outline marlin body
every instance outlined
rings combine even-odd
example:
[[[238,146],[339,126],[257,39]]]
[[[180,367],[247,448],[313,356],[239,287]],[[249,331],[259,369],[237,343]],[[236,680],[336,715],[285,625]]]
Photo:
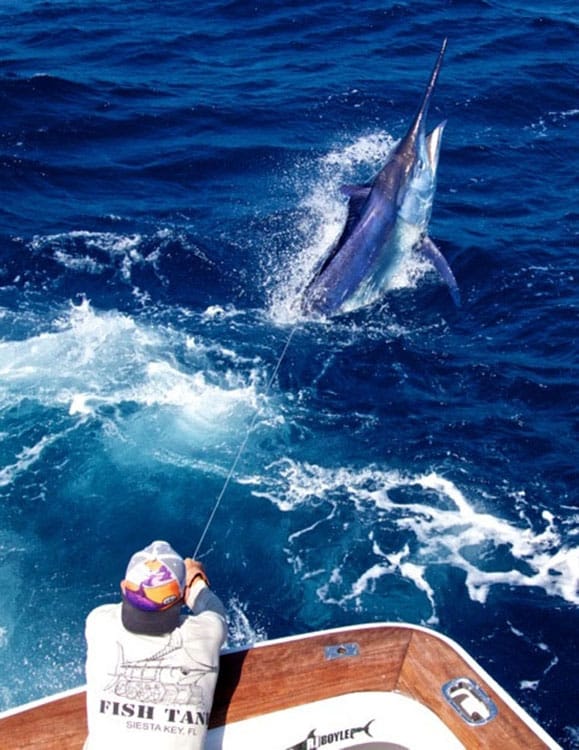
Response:
[[[426,255],[434,265],[447,285],[456,305],[460,305],[460,295],[453,273],[443,256],[427,234],[436,184],[436,175],[442,134],[446,122],[442,122],[427,136],[425,130],[425,120],[441,66],[447,42],[445,38],[419,108],[406,134],[392,151],[387,162],[369,184],[342,187],[343,192],[349,196],[348,215],[344,228],[336,243],[332,246],[303,293],[302,306],[304,312],[330,316],[346,312],[371,304],[383,294],[400,258],[408,252],[417,251]]]

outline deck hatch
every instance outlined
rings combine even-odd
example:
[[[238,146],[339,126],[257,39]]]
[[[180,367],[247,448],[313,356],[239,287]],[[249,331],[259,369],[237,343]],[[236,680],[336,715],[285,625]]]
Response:
[[[335,645],[326,646],[324,650],[326,660],[333,660],[351,657],[359,656],[359,647],[357,643],[353,642],[351,643],[343,643]]]
[[[472,726],[481,726],[492,720],[497,714],[497,709],[495,704],[479,685],[471,679],[466,677],[462,677],[451,680],[442,687],[442,691],[447,701],[457,712],[465,722]]]

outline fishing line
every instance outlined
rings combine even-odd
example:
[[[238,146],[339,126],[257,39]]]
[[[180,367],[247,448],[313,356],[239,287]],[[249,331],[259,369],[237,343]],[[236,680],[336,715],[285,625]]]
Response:
[[[238,449],[237,453],[221,490],[214,504],[202,533],[193,554],[193,559],[197,559],[198,553],[224,496],[232,479],[240,459],[245,449],[252,431],[255,426],[260,411],[256,409],[244,438]],[[294,335],[299,325],[295,325],[292,329],[287,339],[284,347],[277,361],[274,369],[270,377],[265,390],[265,396],[269,393]]]

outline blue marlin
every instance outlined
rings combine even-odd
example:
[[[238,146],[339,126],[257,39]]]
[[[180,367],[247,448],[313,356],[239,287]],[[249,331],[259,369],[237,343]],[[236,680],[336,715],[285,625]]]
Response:
[[[447,43],[445,38],[418,110],[407,132],[394,148],[387,161],[370,184],[343,186],[342,190],[349,198],[347,219],[341,234],[318,267],[303,293],[302,306],[305,313],[317,313],[329,316],[346,312],[371,304],[384,293],[400,258],[410,252],[417,251],[423,254],[432,262],[446,284],[456,305],[460,305],[460,296],[455,278],[443,255],[429,237],[427,231],[432,209],[441,140],[446,121],[442,122],[426,136],[425,121],[440,70]]]

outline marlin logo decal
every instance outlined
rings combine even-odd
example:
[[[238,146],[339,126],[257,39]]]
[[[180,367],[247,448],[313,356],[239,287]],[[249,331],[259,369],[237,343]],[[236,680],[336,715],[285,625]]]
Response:
[[[348,728],[324,734],[317,734],[315,729],[311,730],[304,740],[286,749],[289,750],[314,750],[317,748],[330,745],[337,742],[341,742],[354,739],[358,733],[365,733],[368,737],[372,737],[370,731],[370,727],[374,720],[373,718],[363,727]]]
[[[426,136],[425,120],[441,67],[447,43],[445,38],[417,112],[407,132],[390,154],[387,161],[370,184],[343,186],[342,191],[349,196],[348,215],[340,237],[330,249],[303,292],[302,305],[304,312],[330,316],[363,307],[376,301],[385,291],[398,260],[409,252],[421,252],[432,262],[446,284],[456,305],[461,304],[457,283],[450,267],[427,233],[435,190],[440,145],[445,122],[440,123]]]

